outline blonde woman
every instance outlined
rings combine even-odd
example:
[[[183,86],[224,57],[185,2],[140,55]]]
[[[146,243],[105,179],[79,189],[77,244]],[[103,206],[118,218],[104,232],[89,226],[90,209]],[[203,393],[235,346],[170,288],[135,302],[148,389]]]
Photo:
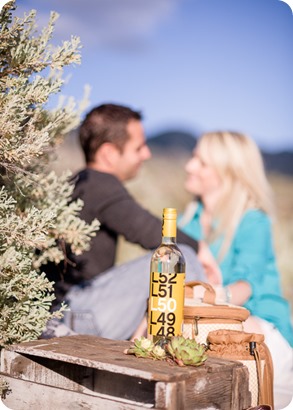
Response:
[[[197,240],[206,240],[219,266],[219,276],[211,275],[209,281],[215,286],[219,300],[245,306],[252,314],[245,325],[245,330],[249,332],[263,333],[267,344],[271,351],[275,369],[275,391],[276,409],[289,403],[293,395],[293,349],[293,332],[290,317],[290,307],[282,295],[280,283],[280,276],[277,268],[272,239],[271,218],[273,208],[271,190],[265,175],[261,154],[255,143],[247,136],[234,132],[212,132],[203,134],[196,146],[192,157],[186,165],[187,176],[185,183],[186,190],[195,195],[196,200],[189,205],[178,223],[181,229]]]

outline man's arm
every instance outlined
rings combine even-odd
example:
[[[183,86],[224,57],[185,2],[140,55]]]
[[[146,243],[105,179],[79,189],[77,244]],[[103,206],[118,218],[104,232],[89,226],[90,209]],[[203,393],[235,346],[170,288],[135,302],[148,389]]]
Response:
[[[104,205],[100,208],[98,220],[109,229],[116,233],[125,237],[127,241],[141,245],[144,249],[153,249],[159,246],[161,242],[162,230],[162,224],[161,220],[142,207],[128,192],[125,188],[115,177],[111,177],[108,184],[104,188]],[[197,252],[198,250],[198,242],[178,229],[177,236],[177,242],[186,244],[190,246]]]

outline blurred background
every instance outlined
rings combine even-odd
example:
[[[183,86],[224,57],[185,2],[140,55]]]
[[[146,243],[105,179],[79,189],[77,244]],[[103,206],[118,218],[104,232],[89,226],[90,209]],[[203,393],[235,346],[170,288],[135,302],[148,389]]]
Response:
[[[195,135],[177,131],[169,131],[152,137],[148,142],[152,152],[152,158],[144,164],[137,178],[127,183],[127,187],[134,197],[146,208],[161,218],[163,207],[176,207],[179,213],[183,211],[187,203],[193,198],[184,190],[183,185],[185,177],[184,165],[190,157],[196,141]],[[276,209],[275,218],[273,222],[274,240],[284,293],[291,304],[291,311],[293,315],[293,266],[292,261],[293,239],[293,221],[292,217],[293,207],[293,176],[292,172],[293,153],[289,152],[264,154],[268,176],[274,192]],[[78,144],[77,133],[70,134],[65,142],[60,148],[57,156],[52,165],[53,169],[59,173],[67,169],[75,172],[84,166],[83,156]],[[138,246],[126,242],[120,238],[117,262],[120,263],[144,254],[143,250]],[[284,164],[288,165],[287,171],[284,168]]]
[[[163,207],[170,206],[182,211],[190,198],[183,190],[184,164],[190,156],[196,140],[201,133],[207,131],[228,129],[247,133],[254,139],[262,150],[269,178],[274,190],[276,203],[276,217],[274,223],[275,243],[285,296],[293,303],[293,265],[291,261],[293,238],[293,222],[292,218],[293,202],[293,84],[292,80],[293,58],[293,14],[287,3],[278,0],[96,0],[61,0],[27,0],[18,2],[16,14],[20,15],[36,8],[40,28],[47,23],[51,9],[60,13],[54,37],[55,44],[67,39],[72,35],[80,36],[82,44],[82,64],[67,70],[68,79],[62,94],[81,100],[85,84],[89,84],[91,88],[89,108],[104,102],[121,103],[142,111],[147,138],[153,153],[153,158],[146,163],[137,179],[127,185],[140,203],[160,217]],[[83,159],[78,146],[75,131],[68,136],[52,166],[58,173],[68,168],[75,172],[83,166]],[[121,241],[118,258],[119,262],[142,253],[140,249]],[[53,98],[49,104],[53,106],[57,101]]]

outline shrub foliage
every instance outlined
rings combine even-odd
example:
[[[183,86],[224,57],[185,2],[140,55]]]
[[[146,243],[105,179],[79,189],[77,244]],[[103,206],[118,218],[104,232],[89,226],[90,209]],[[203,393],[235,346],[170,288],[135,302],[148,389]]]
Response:
[[[36,10],[20,18],[12,16],[16,6],[15,1],[11,1],[4,6],[0,15],[0,210],[0,348],[10,344],[35,339],[40,335],[46,323],[52,316],[50,309],[54,296],[52,292],[53,286],[41,271],[41,266],[49,261],[58,263],[64,258],[63,243],[70,244],[74,252],[79,253],[88,248],[90,239],[98,228],[98,221],[89,226],[77,217],[83,202],[68,203],[73,188],[69,181],[68,171],[59,176],[49,170],[49,164],[56,147],[67,133],[78,125],[84,106],[84,101],[78,105],[71,98],[60,103],[53,109],[48,108],[49,98],[60,91],[64,81],[64,66],[80,63],[80,41],[76,36],[56,47],[52,43],[52,36],[58,15],[53,12],[48,17],[48,25],[38,33],[36,22]],[[62,308],[55,316],[62,315]]]

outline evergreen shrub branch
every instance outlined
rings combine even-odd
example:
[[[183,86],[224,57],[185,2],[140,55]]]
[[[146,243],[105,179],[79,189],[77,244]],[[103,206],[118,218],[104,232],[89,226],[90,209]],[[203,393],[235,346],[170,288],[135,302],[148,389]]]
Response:
[[[0,348],[12,343],[17,343],[38,338],[50,318],[57,316],[61,316],[65,306],[53,314],[49,311],[54,300],[53,285],[42,272],[42,266],[49,261],[58,263],[65,258],[64,249],[65,244],[70,246],[74,252],[80,253],[89,248],[90,237],[94,236],[100,225],[96,220],[89,226],[77,216],[83,205],[81,201],[70,203],[73,186],[68,172],[58,176],[49,170],[49,163],[57,146],[68,132],[78,126],[81,114],[87,102],[87,96],[78,104],[71,98],[61,97],[55,108],[49,109],[48,104],[50,97],[60,92],[64,85],[63,72],[64,67],[81,63],[79,38],[73,36],[56,47],[51,42],[58,17],[57,13],[51,11],[47,26],[40,31],[37,30],[36,19],[37,13],[34,9],[21,18],[12,16],[18,1],[11,1],[4,6],[0,15],[0,209]]]

